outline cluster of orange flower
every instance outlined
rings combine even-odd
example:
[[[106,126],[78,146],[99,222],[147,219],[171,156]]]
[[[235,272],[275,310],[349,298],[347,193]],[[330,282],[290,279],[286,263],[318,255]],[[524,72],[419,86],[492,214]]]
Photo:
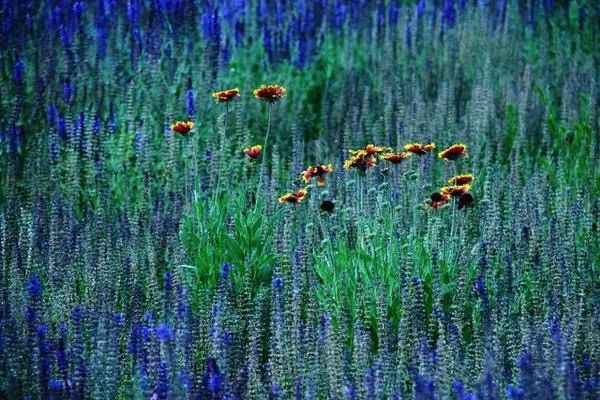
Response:
[[[473,202],[473,195],[469,192],[470,188],[470,184],[467,182],[472,182],[474,179],[473,175],[459,175],[448,180],[453,185],[442,187],[439,192],[432,193],[431,197],[430,208],[438,208],[447,205],[453,197],[458,199],[458,209],[461,209],[466,206],[470,206]]]
[[[423,155],[435,149],[435,143],[430,143],[422,146],[420,143],[411,143],[404,146],[404,152],[393,152],[391,148],[372,145],[372,144],[367,145],[364,149],[356,150],[350,150],[352,156],[344,162],[344,169],[356,168],[364,172],[368,169],[376,166],[378,159],[384,160],[394,164],[398,164],[413,155]]]
[[[253,91],[253,94],[256,99],[270,103],[274,103],[282,98],[286,95],[286,88],[279,85],[263,85]],[[229,89],[215,92],[211,95],[219,103],[227,103],[240,96],[240,90],[236,88]],[[175,124],[171,125],[171,130],[176,133],[182,136],[189,136],[194,127],[194,123],[190,121],[177,121]],[[257,158],[260,154],[261,148],[259,148],[255,158],[249,154],[244,151],[251,159]],[[256,148],[253,153],[255,155]],[[253,149],[257,147],[258,146],[254,146]]]
[[[411,143],[404,146],[404,149],[408,152],[421,156],[426,154],[432,151],[436,148],[435,143],[431,143],[423,145],[419,143],[415,142],[416,143]]]
[[[355,168],[363,172],[376,166],[378,160],[384,160],[394,164],[398,164],[413,155],[421,156],[427,154],[435,149],[435,143],[431,143],[423,145],[419,143],[411,143],[404,146],[404,152],[393,152],[390,148],[377,146],[370,144],[363,149],[357,150],[350,150],[351,157],[344,162],[344,169]],[[431,195],[431,200],[429,204],[431,208],[439,208],[449,203],[452,198],[458,198],[458,208],[461,209],[466,206],[472,205],[473,201],[473,197],[469,191],[470,187],[469,183],[475,178],[471,175],[460,175],[450,179],[449,182],[452,186],[443,187],[440,191]],[[456,160],[467,155],[467,146],[463,144],[456,144],[438,153],[438,157],[447,161]]]
[[[414,154],[421,156],[435,149],[435,143],[430,143],[422,146],[420,143],[412,143],[404,146],[405,152],[393,152],[391,148],[387,147],[376,146],[371,144],[367,145],[364,149],[356,150],[350,150],[352,156],[344,162],[344,169],[356,168],[363,172],[370,168],[375,167],[379,159],[387,161],[393,164],[398,164]]]
[[[364,172],[368,169],[372,168],[376,165],[379,158],[383,158],[384,154],[389,155],[391,151],[391,149],[387,147],[376,146],[369,143],[364,149],[356,150],[350,150],[351,156],[349,159],[344,162],[343,169],[356,168]]]
[[[274,84],[272,85],[262,85],[253,91],[253,94],[256,99],[270,103],[273,103],[283,98],[286,94],[286,87]],[[240,92],[238,88],[233,88],[231,89],[215,92],[211,95],[220,103],[225,103],[237,97],[240,97]]]
[[[422,144],[418,143],[409,143],[404,146],[404,152],[394,152],[391,148],[369,144],[365,148],[357,150],[350,150],[351,157],[345,161],[343,165],[344,169],[355,168],[363,172],[376,166],[380,159],[394,164],[398,164],[414,155],[422,156],[436,149],[435,143]],[[469,191],[471,183],[474,179],[473,175],[458,175],[449,180],[451,186],[447,186],[432,194],[429,204],[430,208],[437,208],[447,205],[454,198],[458,198],[458,209],[472,205],[473,197]],[[326,182],[325,176],[333,171],[332,164],[322,164],[309,166],[302,172],[300,178],[306,185],[316,178],[318,186],[323,186]],[[272,104],[283,98],[286,94],[286,88],[278,85],[263,85],[253,91],[254,98]],[[463,144],[456,144],[438,153],[438,157],[447,161],[454,160],[467,155],[467,146]],[[279,198],[279,202],[296,204],[305,200],[308,194],[308,188],[302,188],[295,192],[285,194]],[[211,95],[220,103],[226,103],[240,96],[239,88],[234,88],[215,92]],[[189,136],[194,127],[194,123],[190,121],[178,121],[171,126],[172,131],[182,136]],[[258,144],[242,150],[251,162],[260,157],[263,147]],[[334,203],[326,199],[321,206],[321,210],[329,212],[333,210]]]
[[[458,209],[465,207],[470,207],[473,203],[474,199],[472,195],[469,191],[471,182],[474,180],[474,176],[469,174],[455,176],[449,179],[450,186],[442,187],[439,191],[432,194],[430,197],[429,207],[434,208],[439,208],[449,204],[452,199],[458,199]],[[456,144],[439,153],[438,156],[446,161],[451,160],[456,160],[467,155],[467,146],[463,144]]]
[[[333,171],[332,163],[327,165],[323,165],[309,166],[306,170],[301,173],[301,178],[305,183],[309,183],[315,177],[317,178],[317,182],[319,186],[323,186],[325,183],[325,175]]]
[[[333,172],[333,168],[332,164],[320,164],[322,165],[309,166],[301,173],[300,177],[303,182],[307,184],[311,182],[313,178],[316,178],[318,186],[323,186],[326,182],[325,175]],[[279,198],[279,203],[300,203],[305,199],[308,193],[307,188],[303,188],[295,193],[289,193],[285,194]],[[333,210],[333,203],[330,201],[326,201],[321,206],[322,209],[329,212]]]

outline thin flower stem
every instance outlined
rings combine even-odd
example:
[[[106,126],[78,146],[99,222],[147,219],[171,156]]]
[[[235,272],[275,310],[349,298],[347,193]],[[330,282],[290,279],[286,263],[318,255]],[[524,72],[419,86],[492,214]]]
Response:
[[[319,216],[319,224],[324,238],[328,239],[327,240],[328,251],[324,254],[327,259],[331,266],[335,264],[333,259],[334,251],[333,245],[331,240],[332,236],[331,231],[332,231],[330,223],[329,216],[325,217]]]
[[[452,219],[451,223],[450,242],[449,249],[450,247],[450,256],[452,256],[452,254],[454,246],[455,224],[456,214],[456,207],[457,209],[456,199],[451,199],[452,205]],[[457,166],[455,161],[453,164],[453,168],[454,175],[452,176],[457,176]],[[446,258],[449,259],[449,257]]]
[[[358,179],[358,183],[359,201],[359,211],[362,215],[363,214],[365,213],[364,206],[364,196],[363,194],[364,190],[363,183],[364,185],[363,179],[366,179],[366,173],[365,171],[364,176],[360,175]]]
[[[262,183],[263,174],[266,163],[266,149],[268,141],[270,130],[271,123],[271,119],[272,103],[268,103],[267,120],[268,120],[267,125],[267,129],[264,142],[262,149],[263,158],[261,164],[261,168],[259,172],[259,180],[256,192],[258,196]],[[256,206],[258,205],[258,201],[256,201]]]
[[[196,192],[198,180],[198,171],[197,152],[197,148],[198,146],[196,137],[192,137],[193,143],[192,142],[193,153],[194,173],[193,181],[194,187],[194,193]]]
[[[185,202],[187,203],[189,199],[188,186],[189,188],[189,178],[190,172],[188,166],[187,168],[188,161],[185,153],[187,153],[186,150],[187,146],[180,142],[180,146],[184,149],[182,149],[181,154],[184,154],[184,182],[185,186],[184,190],[185,198]]]
[[[419,156],[418,175],[419,185],[422,186],[423,186],[425,182],[424,175],[424,160],[423,156]]]
[[[452,202],[452,212],[451,231],[451,247],[453,244],[455,230],[456,202],[457,201],[453,199]]]
[[[390,207],[391,219],[395,225],[396,218],[395,213],[395,208],[392,194],[393,188],[397,173],[397,169],[393,169],[395,170],[391,171],[391,175],[388,180],[387,194],[389,206]]]
[[[366,171],[358,177],[358,208],[360,215],[365,215],[364,192],[364,179],[367,179],[367,175]],[[364,246],[364,239],[362,235],[357,236],[357,243],[362,249]],[[359,225],[361,222],[361,218],[356,219],[356,224]],[[357,227],[357,231],[360,232],[362,231],[362,226],[358,226]]]
[[[223,151],[219,156],[217,181],[217,185],[216,190],[213,195],[213,202],[219,195],[222,178],[222,171],[223,165],[222,167]],[[228,135],[227,134],[228,125],[229,117],[229,103],[225,101],[226,110],[225,117],[224,132],[224,136]],[[221,143],[221,147],[223,147],[223,143]]]

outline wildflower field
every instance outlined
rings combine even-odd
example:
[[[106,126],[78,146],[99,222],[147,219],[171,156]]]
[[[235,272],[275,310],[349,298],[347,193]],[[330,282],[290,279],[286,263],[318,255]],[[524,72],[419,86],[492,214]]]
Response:
[[[0,399],[195,399],[600,399],[600,4],[597,0],[0,0]]]

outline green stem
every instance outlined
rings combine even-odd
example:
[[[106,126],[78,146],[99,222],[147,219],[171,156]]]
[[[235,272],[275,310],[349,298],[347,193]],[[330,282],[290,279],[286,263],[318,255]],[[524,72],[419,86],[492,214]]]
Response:
[[[224,155],[222,151],[219,155],[218,169],[217,182],[217,186],[215,191],[213,194],[213,201],[215,201],[218,197],[220,190],[221,183],[222,179],[222,168],[223,170],[222,161]],[[225,119],[224,134],[226,137],[228,127],[229,115],[229,103],[227,101],[225,104],[226,108]],[[219,146],[223,147],[223,141]],[[220,150],[223,150],[222,147]]]
[[[268,118],[267,129],[264,142],[262,149],[262,153],[263,157],[261,164],[261,168],[259,172],[259,180],[256,192],[256,201],[255,208],[258,204],[258,193],[261,187],[262,183],[263,173],[266,163],[266,149],[270,131],[271,121],[271,115],[272,103],[268,103],[267,120]]]
[[[194,136],[192,136],[192,141],[193,141],[192,145],[193,149],[193,153],[194,173],[193,181],[194,185],[194,189],[193,193],[197,192],[196,191],[198,180],[197,182],[198,176],[198,172],[197,151],[197,146],[198,146],[197,142],[197,138]]]
[[[363,178],[364,178],[361,174],[358,178],[358,183],[357,188],[358,186],[359,202],[359,209],[361,213],[364,212],[363,201]]]
[[[450,256],[452,256],[453,250],[455,246],[454,240],[455,230],[456,208],[457,208],[456,199],[451,198],[452,206],[452,218],[451,225],[450,244],[449,249],[450,247]],[[453,168],[454,176],[457,176],[457,166],[455,161],[453,164]]]
[[[180,144],[182,150],[181,150],[180,154],[183,154],[184,160],[183,159],[184,165],[184,181],[185,189],[184,187],[185,201],[186,203],[190,200],[188,192],[189,180],[190,171],[187,165],[189,162],[186,156],[187,150],[187,146],[183,144],[183,141],[181,141]]]
[[[366,215],[365,211],[364,198],[364,181],[366,178],[366,171],[360,175],[358,179],[359,203],[359,215]],[[363,235],[357,234],[357,244],[359,244],[361,248],[364,246]],[[362,232],[362,227],[357,226],[357,232]],[[358,225],[362,219],[359,217],[356,222]]]

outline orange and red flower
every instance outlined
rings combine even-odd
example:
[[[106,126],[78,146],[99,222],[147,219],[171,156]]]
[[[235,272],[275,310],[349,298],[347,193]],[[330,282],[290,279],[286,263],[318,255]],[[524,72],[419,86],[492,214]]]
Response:
[[[444,187],[440,190],[442,194],[444,194],[450,196],[459,196],[469,191],[470,187],[470,185],[466,184],[464,185],[456,185]]]
[[[286,88],[282,86],[276,85],[261,85],[261,87],[254,90],[253,93],[256,99],[270,103],[274,103],[282,98],[286,95]]]
[[[367,154],[365,150],[359,150],[357,151],[352,151],[353,153],[352,157],[351,157],[344,162],[344,169],[356,168],[364,172],[369,168],[375,167],[377,161],[374,155],[370,154]]]
[[[369,168],[375,167],[377,161],[377,157],[382,155],[382,153],[387,153],[391,151],[391,148],[387,147],[380,146],[376,146],[372,144],[368,144],[364,149],[356,150],[350,150],[352,157],[345,161],[344,165],[344,169],[356,168],[364,172]]]
[[[240,97],[240,92],[238,88],[233,88],[228,90],[213,92],[212,97],[216,99],[219,103],[224,103],[228,102],[236,97]]]
[[[398,164],[400,163],[411,156],[411,154],[407,152],[402,152],[398,153],[387,153],[382,155],[382,158],[387,161],[391,162],[393,164]]]
[[[442,151],[438,154],[439,158],[446,160],[455,160],[459,158],[467,155],[467,146],[464,144],[455,144],[446,149]]]
[[[423,145],[419,144],[421,143],[411,143],[404,146],[404,149],[409,152],[415,154],[419,155],[423,155],[435,149],[435,143],[431,143]]]
[[[458,175],[454,177],[450,178],[448,182],[452,184],[453,185],[464,185],[470,183],[474,180],[474,176],[470,174],[467,174],[463,175]]]
[[[430,196],[431,200],[429,204],[430,208],[438,208],[444,206],[448,204],[450,200],[450,196],[446,194],[437,192],[435,192]]]
[[[306,197],[308,193],[308,191],[304,188],[303,188],[294,193],[288,193],[282,196],[278,199],[279,203],[289,203],[296,204],[302,202]]]
[[[313,177],[317,177],[317,181],[319,186],[325,185],[325,175],[332,172],[333,168],[331,164],[327,165],[309,166],[306,170],[301,173],[301,178],[305,183],[309,183]]]
[[[254,146],[244,149],[243,152],[251,159],[249,160],[254,160],[258,158],[260,155],[262,151],[262,146],[260,145],[254,145]]]
[[[182,121],[177,121],[175,124],[171,125],[171,130],[174,132],[179,134],[183,136],[188,136],[192,130],[194,126],[194,123],[190,121],[186,122]]]
[[[364,149],[356,150],[350,150],[350,152],[354,155],[362,154],[370,156],[378,155],[384,153],[390,152],[392,148],[380,146],[376,146],[372,144],[368,144]]]

